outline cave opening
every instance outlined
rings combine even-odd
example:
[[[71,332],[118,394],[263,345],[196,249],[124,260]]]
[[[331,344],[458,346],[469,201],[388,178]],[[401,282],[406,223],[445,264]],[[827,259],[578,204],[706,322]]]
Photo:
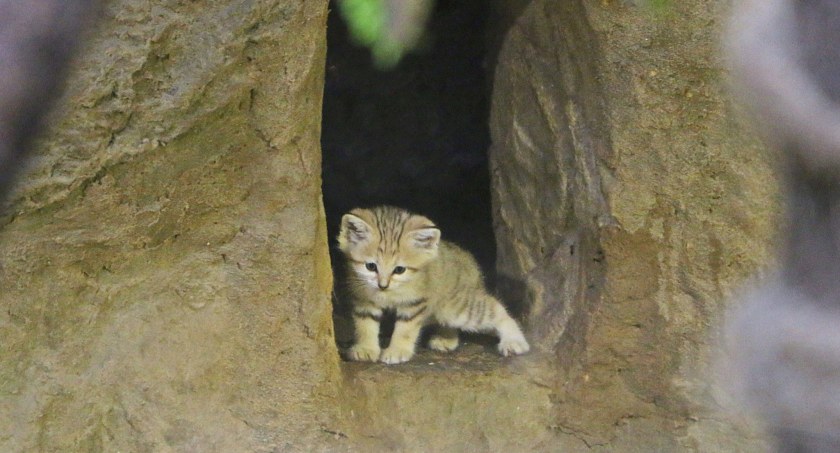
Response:
[[[425,215],[437,223],[444,238],[469,250],[479,261],[489,288],[494,288],[496,248],[492,223],[488,151],[490,140],[488,121],[489,101],[486,61],[488,43],[486,31],[490,8],[485,0],[437,0],[419,48],[406,56],[390,71],[375,68],[369,50],[354,43],[334,1],[328,18],[327,51],[321,146],[323,155],[323,196],[329,236],[331,258],[337,279],[334,315],[336,340],[341,348],[352,345],[352,323],[349,304],[340,289],[343,261],[335,241],[342,215],[353,208],[392,205]],[[389,324],[385,321],[383,334],[387,336]]]

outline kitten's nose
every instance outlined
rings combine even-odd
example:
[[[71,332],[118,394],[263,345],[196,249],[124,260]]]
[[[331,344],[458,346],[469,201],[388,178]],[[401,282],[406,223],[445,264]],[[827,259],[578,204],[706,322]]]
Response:
[[[377,283],[380,290],[384,290],[388,288],[390,283],[390,276],[386,275],[383,275],[379,274],[377,279]]]

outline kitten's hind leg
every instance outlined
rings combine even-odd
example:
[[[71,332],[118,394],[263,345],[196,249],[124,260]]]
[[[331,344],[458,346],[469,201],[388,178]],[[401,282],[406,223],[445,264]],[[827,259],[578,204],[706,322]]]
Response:
[[[434,334],[429,341],[429,348],[436,351],[445,352],[449,352],[455,350],[459,344],[459,337],[458,330],[455,328],[439,326]]]
[[[485,295],[482,301],[484,305],[481,310],[476,310],[477,315],[477,330],[493,330],[498,336],[500,340],[498,346],[498,350],[501,355],[506,356],[523,354],[529,351],[530,347],[521,330],[518,324],[507,312],[504,306],[494,297],[489,295]]]
[[[523,354],[529,351],[530,347],[518,325],[514,319],[510,317],[501,305],[499,305],[500,311],[498,319],[495,324],[495,329],[499,336],[500,340],[498,346],[498,350],[501,355],[506,356]]]

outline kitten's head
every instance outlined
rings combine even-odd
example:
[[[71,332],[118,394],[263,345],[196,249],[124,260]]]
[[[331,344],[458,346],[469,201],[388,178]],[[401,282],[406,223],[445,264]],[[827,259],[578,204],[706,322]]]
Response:
[[[346,256],[359,282],[372,289],[383,291],[395,291],[411,282],[428,263],[437,257],[441,231],[428,218],[393,207],[378,207],[371,209],[355,209],[343,216],[338,240],[340,249]]]

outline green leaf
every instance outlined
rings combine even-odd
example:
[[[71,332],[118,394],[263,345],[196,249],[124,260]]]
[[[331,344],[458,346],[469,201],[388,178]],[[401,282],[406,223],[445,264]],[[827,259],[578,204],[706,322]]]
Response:
[[[384,0],[343,0],[338,2],[339,10],[347,23],[350,33],[354,40],[360,44],[370,47],[380,40],[383,34],[386,16]]]

